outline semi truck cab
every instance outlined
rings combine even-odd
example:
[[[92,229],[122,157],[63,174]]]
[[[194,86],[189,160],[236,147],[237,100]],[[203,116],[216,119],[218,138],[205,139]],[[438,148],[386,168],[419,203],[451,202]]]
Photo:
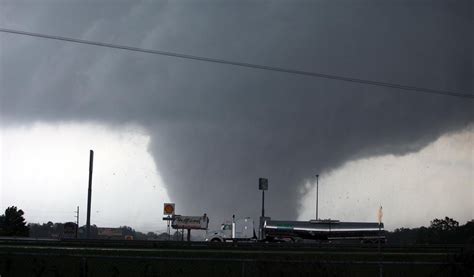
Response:
[[[221,242],[239,240],[251,240],[256,239],[254,228],[254,223],[251,217],[244,217],[246,218],[235,219],[231,222],[225,222],[221,224],[220,230],[210,231],[204,240],[214,242]]]

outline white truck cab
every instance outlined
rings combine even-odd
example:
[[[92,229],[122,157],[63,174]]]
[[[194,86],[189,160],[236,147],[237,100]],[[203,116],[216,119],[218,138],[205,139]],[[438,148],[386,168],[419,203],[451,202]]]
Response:
[[[256,239],[254,228],[254,223],[251,217],[244,217],[246,218],[235,219],[231,222],[225,222],[221,224],[220,230],[212,231],[208,233],[205,240],[213,242],[221,242],[237,240],[251,240]]]

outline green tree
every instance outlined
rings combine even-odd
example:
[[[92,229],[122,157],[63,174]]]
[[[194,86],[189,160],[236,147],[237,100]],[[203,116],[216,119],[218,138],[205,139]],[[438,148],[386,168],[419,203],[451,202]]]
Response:
[[[152,233],[151,231],[146,234],[147,239],[151,240],[155,240],[159,238],[157,234],[153,232]]]
[[[28,236],[29,232],[29,229],[25,222],[25,218],[23,217],[24,213],[21,209],[19,210],[14,206],[8,207],[5,211],[4,215],[0,215],[0,236]]]
[[[459,227],[459,223],[455,220],[451,218],[447,217],[444,218],[446,219],[434,219],[434,220],[430,222],[430,227],[437,230],[446,231],[451,231],[456,229]]]

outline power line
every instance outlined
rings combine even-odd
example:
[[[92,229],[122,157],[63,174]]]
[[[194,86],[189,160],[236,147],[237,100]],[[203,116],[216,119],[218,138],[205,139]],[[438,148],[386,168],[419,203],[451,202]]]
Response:
[[[298,70],[289,69],[281,67],[277,67],[241,62],[191,55],[172,52],[141,48],[86,40],[57,36],[21,31],[17,30],[0,28],[0,32],[49,39],[96,46],[118,49],[151,54],[174,57],[178,58],[230,65],[249,68],[278,72],[300,75],[349,82],[364,84],[375,86],[392,88],[412,92],[458,97],[474,99],[474,94],[464,93],[452,91],[432,89],[428,88],[409,86],[393,83],[382,82],[327,74]]]

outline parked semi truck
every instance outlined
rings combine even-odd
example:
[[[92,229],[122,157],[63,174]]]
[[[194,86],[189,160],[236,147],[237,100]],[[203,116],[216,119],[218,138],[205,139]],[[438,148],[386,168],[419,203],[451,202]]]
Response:
[[[237,241],[248,241],[253,240],[257,241],[257,234],[255,228],[253,218],[248,217],[237,219],[233,218],[233,221],[227,221],[221,224],[220,228],[221,229],[209,232],[206,237],[206,241],[216,242]]]
[[[234,241],[295,241],[302,240],[337,241],[347,240],[351,241],[370,242],[385,241],[385,237],[382,232],[383,230],[383,223],[365,222],[343,222],[336,220],[287,221],[273,220],[269,217],[262,218],[260,225],[262,230],[256,230],[253,219],[249,217],[238,219],[222,223],[220,230],[209,232],[205,241],[217,242]]]

